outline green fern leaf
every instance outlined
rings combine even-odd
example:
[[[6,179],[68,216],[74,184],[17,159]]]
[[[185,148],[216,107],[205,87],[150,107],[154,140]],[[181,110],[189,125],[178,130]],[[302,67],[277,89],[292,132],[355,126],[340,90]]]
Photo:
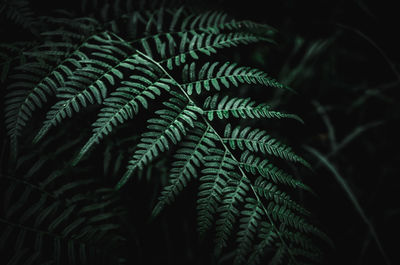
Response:
[[[218,35],[202,33],[200,34],[193,34],[193,37],[189,36],[189,34],[185,32],[179,36],[180,38],[179,45],[179,51],[175,54],[169,55],[163,59],[161,56],[160,64],[166,64],[167,68],[171,70],[175,66],[179,66],[186,63],[187,59],[191,58],[197,60],[200,54],[204,54],[208,56],[217,53],[217,49],[221,49],[238,46],[240,44],[247,44],[257,42],[265,39],[250,33],[236,33],[220,34]]]
[[[262,159],[256,156],[252,155],[250,151],[246,150],[242,154],[240,158],[240,166],[245,170],[255,175],[259,174],[268,180],[270,180],[276,184],[282,184],[287,185],[293,188],[300,188],[311,192],[311,189],[299,180],[296,179],[291,175],[287,173],[275,166],[266,159]]]
[[[52,106],[51,110],[47,113],[46,120],[33,142],[38,142],[48,131],[52,127],[58,124],[67,117],[72,117],[73,113],[77,112],[91,104],[97,103],[101,104],[108,94],[108,89],[105,80],[109,80],[105,75],[110,75],[117,78],[122,77],[121,72],[117,68],[126,68],[129,64],[133,70],[134,68],[134,64],[139,60],[138,55],[135,53],[127,56],[121,60],[114,56],[111,56],[115,62],[113,65],[97,60],[81,61],[81,63],[88,63],[89,65],[75,71],[74,76],[67,80],[64,87],[58,89],[57,96],[60,100]]]
[[[138,148],[133,155],[125,174],[117,185],[117,189],[121,188],[131,175],[136,168],[141,169],[148,164],[162,153],[170,149],[171,145],[175,145],[182,140],[182,136],[186,135],[189,128],[194,128],[194,121],[197,120],[199,114],[199,109],[188,102],[188,100],[183,96],[172,91],[170,93],[174,96],[168,101],[163,103],[168,109],[162,109],[155,112],[160,118],[149,119],[147,128],[149,131],[142,134],[141,142],[137,146]]]
[[[109,97],[105,99],[103,104],[105,107],[101,109],[97,119],[93,124],[93,134],[73,162],[75,165],[83,157],[93,144],[97,143],[105,136],[112,132],[113,126],[118,126],[118,123],[123,124],[126,120],[131,119],[139,112],[140,105],[146,109],[148,105],[148,100],[153,100],[158,96],[160,96],[162,90],[170,91],[170,86],[173,85],[170,79],[156,76],[151,76],[154,80],[144,78],[147,68],[135,66],[131,65],[131,71],[134,68],[143,75],[134,75],[130,76],[131,80],[122,81],[123,87],[117,88],[116,92],[111,93]]]
[[[278,237],[273,228],[270,224],[266,222],[262,222],[260,226],[259,235],[258,237],[262,240],[255,247],[253,251],[250,255],[248,261],[249,264],[260,264],[260,260],[265,254],[266,247],[272,250],[276,247],[273,246]]]
[[[175,160],[172,164],[169,176],[169,185],[165,186],[157,204],[154,208],[152,214],[153,217],[157,216],[164,207],[172,203],[178,195],[187,185],[192,179],[196,179],[198,176],[198,170],[204,163],[204,157],[209,155],[209,148],[215,148],[215,142],[216,140],[215,135],[210,132],[210,128],[202,123],[198,122],[195,122],[194,129],[187,134],[184,140],[180,143],[179,148],[174,155]]]
[[[262,218],[263,214],[260,206],[258,201],[254,199],[250,198],[246,198],[246,202],[244,206],[244,210],[241,211],[240,225],[239,230],[237,236],[238,247],[237,247],[235,255],[234,264],[244,264],[246,261],[246,257],[251,250],[255,235]]]
[[[227,181],[232,177],[238,176],[235,173],[235,161],[229,157],[229,154],[227,150],[223,151],[219,149],[210,149],[210,155],[205,157],[205,169],[202,170],[202,175],[200,178],[200,184],[197,203],[198,221],[198,230],[201,235],[205,233],[211,226],[222,199],[223,189],[226,185]]]
[[[122,238],[117,232],[119,226],[114,221],[118,211],[116,207],[118,203],[111,189],[97,189],[91,195],[82,193],[82,189],[93,188],[93,182],[79,180],[67,189],[59,187],[60,193],[52,192],[51,188],[57,188],[57,179],[51,176],[52,187],[48,190],[23,179],[2,176],[1,181],[7,181],[9,185],[2,185],[1,192],[12,198],[19,198],[18,208],[13,204],[4,204],[5,214],[1,213],[0,218],[1,227],[0,231],[2,248],[2,258],[9,259],[9,265],[23,257],[27,265],[31,260],[41,264],[48,262],[62,264],[61,258],[65,259],[70,264],[80,264],[87,261],[95,261],[99,255],[107,260],[107,255],[102,254],[107,249],[112,250],[111,244],[120,245]],[[3,241],[7,241],[8,245],[12,245],[15,251],[8,254],[3,252],[6,248]],[[79,211],[83,204],[92,209],[91,211]],[[43,255],[44,251],[43,246],[46,246],[47,256]],[[102,225],[102,221],[109,224],[106,226]]]
[[[227,184],[227,185],[223,190],[223,198],[221,203],[221,207],[218,208],[218,212],[220,212],[220,216],[216,222],[216,241],[215,252],[218,257],[221,252],[222,248],[227,246],[229,236],[232,233],[233,227],[240,212],[238,208],[238,204],[243,202],[250,188],[250,184],[248,179],[244,176],[238,176],[239,180],[230,179]]]
[[[259,178],[254,182],[255,190],[259,195],[264,197],[268,200],[271,200],[278,204],[282,204],[292,210],[294,210],[303,215],[309,215],[310,213],[303,207],[296,203],[291,199],[289,195],[282,191],[275,185],[274,185],[268,181],[263,180],[262,178]]]
[[[295,154],[290,147],[283,144],[278,141],[270,136],[265,131],[258,129],[252,129],[249,127],[242,128],[238,126],[232,130],[229,123],[225,128],[223,141],[229,144],[229,146],[233,149],[239,148],[240,150],[244,150],[248,149],[249,151],[256,152],[260,151],[261,153],[276,156],[286,160],[298,162],[308,167],[310,167],[308,163],[302,158]]]
[[[47,63],[28,63],[19,67],[18,70],[27,74],[24,75],[25,83],[13,83],[7,88],[14,90],[7,95],[6,106],[6,121],[8,133],[12,140],[13,149],[16,151],[17,147],[17,139],[20,135],[21,131],[36,109],[40,108],[47,102],[48,98],[56,93],[57,88],[64,86],[67,78],[72,75],[74,70],[81,67],[80,60],[89,58],[79,50],[88,45],[96,35],[91,35],[81,44],[67,45],[67,43],[51,43],[38,47],[45,50],[42,51],[27,53],[31,56],[49,59],[43,54],[49,49],[53,49],[59,46],[71,48],[74,52],[63,51],[61,57],[66,57],[53,67]],[[20,75],[15,75],[16,78],[22,79]],[[79,35],[80,39],[83,36]]]
[[[279,119],[284,118],[291,118],[304,122],[297,115],[284,113],[270,110],[270,108],[267,104],[263,104],[257,105],[255,101],[253,101],[249,98],[244,99],[240,98],[230,98],[226,96],[219,100],[219,94],[213,95],[215,96],[210,96],[205,100],[203,108],[205,109],[204,113],[211,122],[215,116],[221,119],[227,119],[231,116],[238,118],[247,118],[251,119],[260,118],[275,118]]]
[[[237,66],[237,64],[228,62],[224,63],[214,62],[212,63],[208,62],[201,66],[200,70],[196,72],[196,65],[194,61],[190,64],[185,65],[182,73],[183,86],[189,95],[193,94],[194,90],[195,90],[197,94],[201,94],[204,90],[209,91],[213,89],[220,91],[222,86],[228,88],[232,85],[237,87],[240,84],[257,84],[277,88],[282,88],[286,87],[275,80],[262,71],[248,67]]]

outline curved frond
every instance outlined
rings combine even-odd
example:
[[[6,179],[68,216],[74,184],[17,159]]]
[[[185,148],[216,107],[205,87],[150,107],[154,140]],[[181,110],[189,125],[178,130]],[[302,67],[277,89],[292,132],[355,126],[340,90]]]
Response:
[[[104,107],[99,111],[98,118],[93,124],[93,133],[91,137],[82,148],[74,161],[74,165],[83,157],[93,144],[99,143],[100,140],[111,132],[116,125],[122,124],[129,119],[131,119],[138,114],[140,107],[147,109],[150,100],[154,100],[160,95],[162,90],[170,91],[170,86],[175,84],[170,79],[159,76],[150,76],[146,78],[147,73],[151,73],[148,68],[142,66],[132,65],[131,70],[135,70],[139,72],[139,74],[131,75],[128,80],[120,82],[123,86],[118,88],[107,97],[103,103]]]
[[[276,184],[282,184],[287,185],[293,188],[300,188],[311,192],[310,188],[300,181],[276,166],[266,159],[262,159],[252,154],[250,151],[246,150],[242,154],[240,158],[240,166],[245,170],[255,175],[260,175]]]
[[[185,32],[174,38],[174,42],[169,42],[169,45],[175,45],[169,47],[169,50],[164,46],[157,46],[157,56],[154,58],[161,57],[158,61],[160,64],[165,65],[170,70],[177,66],[183,65],[192,59],[197,60],[201,54],[202,55],[210,56],[217,53],[217,50],[231,47],[235,47],[241,44],[248,44],[257,42],[265,39],[251,33],[242,33],[212,34],[203,33],[199,34],[194,34]],[[142,45],[145,52],[148,56],[153,57],[153,54],[148,43],[143,40]],[[173,48],[176,44],[177,49]]]
[[[65,85],[57,90],[57,96],[60,100],[52,106],[51,110],[47,113],[45,122],[35,138],[34,142],[38,141],[47,133],[49,129],[55,126],[67,117],[72,117],[74,112],[78,112],[85,108],[91,104],[101,104],[109,92],[108,85],[113,86],[117,80],[123,79],[123,69],[135,69],[134,64],[139,60],[139,56],[135,53],[131,54],[123,50],[123,48],[129,48],[122,42],[118,42],[122,47],[111,46],[107,45],[116,42],[108,39],[101,39],[105,45],[95,47],[99,50],[91,54],[97,57],[90,60],[81,60],[80,63],[86,66],[77,69],[73,74],[65,83]]]
[[[215,251],[218,257],[219,256],[223,248],[227,246],[228,240],[232,232],[235,223],[240,213],[239,204],[244,202],[251,185],[248,179],[244,176],[240,176],[240,179],[230,179],[227,184],[223,191],[223,196],[222,200],[221,205],[218,209],[220,215],[216,222],[216,242]]]
[[[117,185],[117,189],[123,186],[136,168],[141,169],[148,164],[162,153],[170,149],[172,145],[175,145],[180,142],[189,129],[194,127],[194,121],[198,119],[198,115],[201,114],[200,109],[192,104],[183,96],[171,91],[173,97],[168,101],[162,103],[166,108],[154,112],[159,118],[153,118],[148,120],[149,125],[147,127],[148,131],[142,134],[142,137],[132,158],[129,162],[127,169],[127,171]]]
[[[225,62],[227,63],[213,62],[207,62],[200,67],[200,70],[196,71],[196,63],[194,62],[185,65],[182,74],[183,86],[189,95],[193,94],[195,90],[197,94],[201,94],[204,90],[209,91],[212,89],[219,91],[224,87],[228,88],[232,86],[236,87],[242,84],[256,84],[276,88],[286,88],[286,87],[271,77],[263,71],[249,67],[238,66],[236,63]]]
[[[34,111],[43,107],[50,97],[55,95],[58,88],[64,86],[67,78],[72,75],[75,70],[81,67],[80,60],[89,58],[80,50],[91,44],[90,41],[97,36],[90,36],[80,44],[72,44],[68,42],[55,43],[53,42],[39,46],[36,51],[26,52],[28,56],[36,58],[37,62],[28,62],[16,68],[18,72],[11,77],[20,81],[13,83],[6,88],[13,91],[8,93],[5,101],[6,123],[7,130],[12,140],[12,148],[16,154],[18,136],[19,137],[23,128],[32,116]],[[54,52],[57,52],[57,57],[64,58],[53,66]],[[77,34],[74,38],[83,39],[84,35]],[[49,57],[48,51],[52,52]],[[60,46],[55,44],[61,44]]]
[[[229,146],[233,149],[239,148],[241,150],[248,150],[254,152],[259,152],[279,157],[283,159],[295,162],[298,162],[308,167],[310,166],[305,160],[293,152],[291,148],[268,135],[267,132],[259,129],[253,129],[249,127],[242,128],[239,126],[235,127],[232,131],[231,125],[229,123],[225,128],[223,141],[229,144]]]
[[[277,204],[282,204],[282,205],[303,215],[308,215],[311,213],[298,204],[292,200],[288,194],[280,190],[279,187],[261,178],[259,178],[255,181],[254,185],[255,187],[255,191],[261,196],[265,198],[269,201],[273,201]]]
[[[247,198],[245,202],[244,208],[241,212],[240,225],[236,241],[238,242],[238,246],[235,252],[234,264],[245,264],[246,260],[246,257],[251,250],[254,240],[257,231],[263,217],[263,213],[258,201],[252,198]]]
[[[190,181],[197,178],[199,174],[199,170],[204,163],[204,159],[209,153],[209,148],[215,148],[215,143],[213,142],[218,140],[210,130],[209,126],[199,122],[195,122],[193,130],[190,131],[179,145],[179,149],[175,152],[174,157],[175,160],[172,165],[169,175],[169,183],[162,191],[157,204],[154,208],[152,215],[157,216],[162,209],[167,205],[171,204],[182,190],[185,188]]]
[[[37,22],[35,19],[34,13],[30,6],[29,1],[23,0],[18,0],[8,1],[4,0],[0,5],[0,15],[4,15],[8,19],[21,26],[26,29],[30,29],[34,34],[34,27]]]
[[[115,195],[111,189],[97,189],[85,194],[81,191],[93,186],[93,180],[80,180],[61,186],[56,184],[55,175],[48,177],[46,181],[47,185],[38,186],[26,180],[12,177],[1,177],[1,190],[7,200],[0,214],[0,245],[2,260],[12,263],[19,260],[25,264],[32,262],[36,264],[54,263],[63,265],[64,259],[70,264],[84,264],[88,262],[98,262],[112,259],[116,260],[118,256],[112,257],[112,252],[116,253],[116,247],[122,243],[123,237],[118,233],[119,225],[114,222],[115,218],[119,214]],[[12,202],[17,199],[17,203]]]
[[[221,98],[217,93],[216,95],[207,97],[205,101],[203,106],[205,115],[207,115],[208,120],[212,121],[216,117],[220,119],[227,119],[232,116],[236,118],[247,118],[251,119],[260,118],[274,118],[278,119],[287,118],[292,118],[302,122],[302,120],[296,115],[292,114],[288,114],[277,111],[271,110],[269,105],[265,104],[258,104],[250,98],[230,98],[229,96],[225,96]]]
[[[226,186],[229,179],[234,178],[240,178],[235,170],[236,161],[229,157],[229,152],[226,150],[216,149],[214,148],[209,150],[211,154],[205,157],[205,168],[201,171],[202,175],[200,178],[200,183],[197,202],[198,220],[198,230],[200,234],[204,234],[212,225],[215,216],[223,197],[223,190]]]

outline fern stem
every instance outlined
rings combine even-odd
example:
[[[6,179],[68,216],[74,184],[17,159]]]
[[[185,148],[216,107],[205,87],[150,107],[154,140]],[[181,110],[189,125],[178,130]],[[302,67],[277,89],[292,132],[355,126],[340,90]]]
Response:
[[[276,231],[278,236],[279,236],[280,240],[287,250],[290,257],[293,261],[295,265],[297,262],[289,247],[275,224],[271,216],[266,209],[261,199],[252,185],[249,177],[245,173],[241,167],[237,167],[241,173],[243,177],[247,178],[250,182],[250,186],[253,193],[256,199],[260,204],[264,213],[265,213],[271,225]],[[165,74],[167,76],[173,80],[190,102],[197,106],[195,103],[186,92],[181,85],[157,62],[148,56],[142,53],[141,51],[137,50],[138,55],[139,54],[160,68]],[[201,116],[203,120],[207,125],[208,127],[212,129],[214,133],[218,138],[220,142],[236,163],[239,164],[239,162],[236,158],[232,153],[220,135],[204,116]]]

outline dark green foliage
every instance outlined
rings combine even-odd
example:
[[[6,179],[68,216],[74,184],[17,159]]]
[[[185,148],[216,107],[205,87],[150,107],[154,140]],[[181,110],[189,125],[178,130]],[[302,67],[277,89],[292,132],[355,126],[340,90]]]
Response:
[[[112,7],[108,2],[99,14],[88,17],[43,18],[41,37],[33,47],[18,44],[10,46],[11,53],[23,54],[23,60],[14,66],[16,59],[9,60],[3,66],[2,75],[6,77],[5,120],[10,148],[10,165],[7,175],[1,176],[5,204],[0,219],[3,224],[1,239],[6,240],[16,234],[15,254],[6,257],[6,262],[17,263],[27,258],[26,263],[45,262],[76,264],[121,264],[125,259],[115,251],[122,242],[119,203],[119,195],[144,175],[150,180],[158,176],[151,170],[158,169],[165,185],[152,212],[153,217],[157,219],[165,206],[174,202],[179,194],[193,182],[198,183],[197,210],[198,233],[203,237],[208,230],[215,232],[215,253],[218,259],[226,249],[235,248],[233,264],[258,264],[262,259],[271,260],[272,264],[319,261],[321,254],[316,242],[329,239],[308,219],[309,213],[294,198],[296,189],[309,190],[302,181],[281,169],[283,162],[297,162],[308,167],[308,163],[287,145],[269,135],[266,128],[250,127],[244,122],[256,120],[301,119],[296,115],[275,110],[267,104],[248,98],[241,98],[238,91],[248,85],[274,90],[287,88],[262,71],[251,67],[240,66],[236,63],[213,61],[222,51],[259,42],[266,44],[273,42],[273,28],[245,20],[239,21],[231,19],[224,12],[196,12],[189,8],[160,6],[147,10],[142,3],[137,10],[130,6],[121,6],[117,0]],[[54,140],[59,149],[50,159],[53,163],[43,162],[48,166],[39,170],[44,153],[52,150],[45,142]],[[30,159],[34,166],[19,168],[18,161],[41,145],[44,149]],[[34,237],[34,251],[26,249],[24,240],[28,233]],[[42,253],[43,240],[50,240],[52,253]],[[12,198],[17,190],[22,194],[16,203]],[[68,146],[79,128],[79,139]],[[85,0],[82,5],[86,10],[93,6]],[[102,162],[91,164],[99,156]],[[101,171],[104,179],[96,176]]]

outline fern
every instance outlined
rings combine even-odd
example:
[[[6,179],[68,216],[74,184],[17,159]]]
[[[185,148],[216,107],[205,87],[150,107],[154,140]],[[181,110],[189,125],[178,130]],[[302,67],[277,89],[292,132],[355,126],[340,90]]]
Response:
[[[29,30],[34,31],[33,27],[36,22],[34,16],[34,14],[29,5],[29,2],[24,0],[3,0],[0,4],[0,15],[3,15],[8,19],[12,21],[16,24],[21,26],[26,29],[31,29]]]
[[[291,161],[295,162],[299,162],[306,166],[308,166],[307,162],[299,156],[294,153],[290,147],[285,145],[277,140],[268,135],[267,132],[259,129],[253,129],[249,127],[242,128],[238,126],[232,130],[231,125],[227,124],[224,131],[224,138],[221,139],[225,142],[228,143],[231,148],[234,149],[238,148],[242,150],[248,150],[254,152],[260,152],[263,154],[267,154],[275,156]]]
[[[55,95],[57,88],[64,85],[66,77],[72,74],[73,70],[81,66],[78,60],[87,57],[79,50],[88,45],[92,37],[88,37],[82,44],[73,46],[68,43],[62,42],[60,46],[57,46],[53,43],[40,45],[36,50],[25,53],[29,56],[34,56],[35,62],[29,62],[17,67],[18,71],[25,74],[14,74],[13,77],[20,81],[10,84],[7,88],[13,91],[7,94],[6,105],[6,124],[11,140],[12,147],[14,154],[16,154],[18,138],[21,134],[22,129],[26,126],[26,122],[31,118],[32,114],[37,108],[41,108],[48,101],[48,97]],[[51,65],[55,51],[56,55],[64,57],[56,66]],[[62,34],[65,37],[65,31],[61,32],[52,32],[51,36]],[[81,39],[85,37],[75,33],[71,37]],[[76,26],[83,28],[84,26],[78,21]],[[60,47],[64,49],[66,45],[68,49],[64,51],[59,51]],[[73,47],[76,48],[71,52],[67,51]],[[48,54],[49,50],[52,53]],[[50,35],[48,33],[43,35]],[[75,25],[75,23],[70,24]]]
[[[318,261],[320,252],[314,241],[320,238],[329,241],[324,233],[308,220],[309,212],[293,199],[288,188],[310,190],[304,183],[274,164],[278,160],[293,162],[309,167],[308,163],[289,146],[270,136],[266,129],[247,127],[246,121],[258,119],[293,119],[303,122],[297,115],[274,110],[264,103],[258,103],[252,99],[227,95],[246,85],[264,86],[273,89],[288,88],[261,70],[242,66],[232,62],[209,61],[212,56],[218,55],[225,49],[259,42],[272,43],[274,28],[249,21],[237,21],[222,12],[211,11],[198,14],[186,8],[163,7],[153,10],[145,10],[142,5],[136,10],[127,1],[126,6],[117,1],[112,5],[108,2],[94,18],[46,18],[52,26],[41,34],[45,39],[41,44],[25,53],[30,60],[11,69],[12,73],[5,102],[6,127],[19,170],[25,169],[18,154],[18,141],[28,128],[35,128],[30,123],[41,121],[39,131],[35,129],[34,146],[48,146],[52,139],[51,133],[76,126],[81,118],[87,119],[91,128],[82,122],[80,137],[70,145],[53,154],[57,158],[66,153],[75,157],[65,162],[60,169],[42,168],[53,156],[45,156],[35,161],[22,180],[15,180],[6,193],[7,205],[2,222],[8,226],[2,238],[7,238],[16,230],[33,232],[41,240],[44,235],[54,238],[54,262],[60,263],[61,250],[65,240],[70,263],[86,263],[86,257],[77,262],[76,248],[86,252],[86,245],[105,240],[110,233],[110,244],[119,241],[114,225],[99,225],[107,220],[112,224],[117,214],[110,209],[115,200],[90,202],[81,191],[97,182],[92,179],[73,180],[60,184],[63,175],[82,168],[91,161],[89,157],[99,157],[91,150],[104,147],[101,169],[104,175],[119,176],[114,191],[119,193],[133,176],[139,180],[143,175],[153,179],[152,171],[159,163],[165,166],[161,175],[167,181],[152,212],[155,219],[166,206],[172,204],[191,181],[199,184],[197,198],[197,214],[198,232],[203,236],[208,230],[215,231],[215,255],[220,256],[226,248],[236,245],[233,264],[258,264],[264,257],[277,264],[283,261],[296,264],[304,258]],[[42,199],[28,209],[26,215],[36,216],[36,222],[31,226],[24,225],[28,217],[16,221],[11,217],[25,206],[32,190],[40,193]],[[10,201],[16,186],[27,185],[19,203],[13,205]],[[94,198],[113,197],[114,193],[107,189],[94,190]],[[41,171],[48,173],[41,184],[33,183],[30,177]],[[42,222],[54,212],[48,231],[42,229]],[[16,246],[21,252],[25,234],[21,231]],[[45,112],[44,120],[33,112],[39,109]],[[57,144],[69,135],[65,132],[55,140]],[[129,136],[119,136],[118,131],[129,129]],[[45,204],[50,196],[55,202],[49,205]],[[143,120],[147,126],[134,126]],[[32,152],[27,161],[38,155]],[[40,207],[46,207],[43,213],[37,212]],[[86,9],[90,6],[83,1],[82,7]],[[92,169],[98,171],[99,165],[92,165]],[[61,211],[55,209],[62,204]]]
[[[9,186],[7,190],[2,189],[4,196],[4,208],[1,213],[0,219],[1,227],[0,249],[2,249],[2,258],[8,258],[17,264],[24,264],[52,262],[60,264],[66,263],[61,257],[65,256],[68,264],[79,264],[96,261],[101,262],[100,256],[107,249],[111,250],[123,241],[123,237],[117,233],[119,225],[112,221],[119,214],[117,208],[112,209],[117,205],[112,189],[98,189],[88,194],[84,194],[79,191],[88,187],[94,187],[92,179],[83,179],[59,186],[53,186],[62,175],[55,172],[38,185],[34,184],[27,180],[5,176],[1,176],[2,188]],[[42,254],[46,253],[45,248],[49,248],[51,254],[47,256]],[[100,202],[98,198],[104,198]],[[12,201],[17,199],[16,204]],[[107,255],[102,257],[108,259]]]
[[[275,118],[279,119],[284,118],[292,118],[297,120],[302,121],[297,115],[281,113],[282,112],[274,111],[270,110],[270,107],[266,104],[256,105],[255,101],[253,101],[249,98],[244,99],[240,98],[230,98],[226,96],[219,100],[219,95],[217,94],[209,97],[205,100],[203,108],[208,110],[205,111],[207,117],[211,122],[215,116],[221,119],[227,119],[232,116],[236,118],[241,118],[245,119],[248,118],[252,119],[259,118]]]
[[[186,187],[188,183],[194,179],[198,178],[199,170],[203,164],[205,156],[209,155],[209,149],[215,147],[215,140],[214,135],[210,133],[210,128],[199,122],[194,122],[194,129],[189,132],[179,145],[179,148],[174,155],[174,159],[177,159],[172,164],[169,177],[169,185],[165,186],[162,192],[158,202],[153,211],[153,216],[157,216],[164,207],[164,206],[172,203],[180,192]]]
[[[159,156],[161,152],[167,151],[170,147],[171,144],[175,145],[182,140],[183,135],[185,135],[189,129],[188,127],[194,127],[194,121],[197,120],[197,113],[201,110],[197,107],[190,104],[185,97],[177,94],[169,100],[170,101],[162,103],[168,108],[159,110],[154,113],[161,118],[148,119],[149,125],[146,127],[150,130],[142,135],[141,143],[137,145],[138,148],[133,155],[129,163],[128,169],[126,173],[118,184],[117,188],[121,187],[127,180],[133,171],[137,168],[141,169],[155,158]]]
[[[149,100],[154,100],[158,96],[160,96],[162,90],[170,91],[170,81],[150,71],[144,63],[140,64],[140,60],[132,60],[129,64],[125,62],[125,66],[131,70],[137,70],[141,75],[131,75],[129,79],[121,82],[121,87],[117,88],[115,92],[111,93],[110,97],[106,98],[103,105],[106,106],[101,109],[97,119],[93,124],[93,134],[91,137],[82,149],[75,161],[76,164],[93,144],[99,142],[102,137],[111,133],[113,126],[117,126],[118,123],[123,124],[126,120],[131,119],[139,112],[140,107],[147,109]]]
[[[240,67],[233,63],[227,62],[223,64],[216,62],[212,63],[208,62],[203,65],[197,73],[196,68],[196,64],[193,62],[190,64],[185,65],[182,77],[183,81],[183,85],[189,95],[193,94],[193,89],[199,94],[201,94],[203,90],[209,91],[213,89],[220,91],[222,86],[228,88],[232,85],[237,86],[240,84],[257,84],[269,86],[277,88],[283,88],[284,86],[263,72],[259,70],[248,67]]]

